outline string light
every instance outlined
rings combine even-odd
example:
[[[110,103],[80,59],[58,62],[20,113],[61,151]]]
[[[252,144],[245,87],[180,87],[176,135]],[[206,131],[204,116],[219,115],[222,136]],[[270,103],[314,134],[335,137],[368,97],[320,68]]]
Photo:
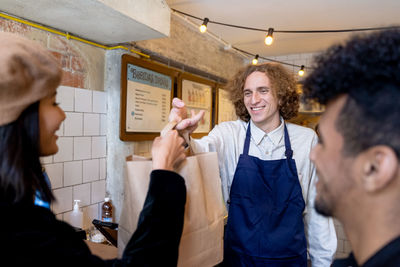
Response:
[[[252,61],[252,64],[255,65],[257,65],[259,56],[257,53]]]
[[[257,57],[268,61],[279,63],[283,65],[287,65],[288,66],[301,68],[302,64],[301,66],[299,65],[289,63],[273,59],[268,58],[261,56]],[[236,50],[244,54],[254,57],[255,55],[251,53],[241,49],[234,46],[232,46],[232,49]],[[306,67],[309,69],[314,69],[311,67]]]
[[[301,65],[301,67],[299,71],[298,70],[298,75],[302,77],[305,73],[305,66],[303,65]]]
[[[199,29],[201,33],[205,33],[207,30],[207,25],[209,21],[209,20],[208,18],[204,18],[203,23],[199,28]]]
[[[274,30],[273,28],[269,28],[268,31],[268,32],[265,39],[265,44],[269,46],[270,45],[273,43],[273,34]]]
[[[294,34],[301,33],[299,34],[308,33],[331,33],[348,32],[369,31],[378,30],[382,30],[395,29],[400,28],[400,24],[396,26],[378,27],[363,28],[345,29],[339,29],[317,30],[278,30],[274,29],[273,31],[276,33],[296,33]],[[256,28],[238,25],[230,24],[214,21],[207,19],[207,22],[224,26],[243,29],[256,31],[267,32],[268,30],[260,28]],[[202,20],[204,19],[201,18],[184,12],[171,8],[173,11],[184,15],[201,21]]]
[[[312,34],[319,33],[329,33],[352,32],[370,31],[379,30],[383,30],[396,29],[400,28],[400,25],[383,27],[358,28],[350,29],[340,29],[318,30],[276,30],[273,28],[266,29],[256,28],[238,25],[229,24],[216,21],[211,21],[207,18],[202,19],[202,18],[193,15],[171,8],[174,12],[199,20],[203,20],[203,24],[200,26],[200,30],[203,34],[207,29],[207,23],[211,23],[224,26],[242,29],[255,31],[268,32],[265,39],[265,43],[268,45],[272,44],[273,40],[273,33],[284,33],[301,34],[308,33]],[[285,65],[296,67],[300,67],[298,75],[303,76],[305,72],[305,66],[301,64],[301,66],[271,59],[263,57],[258,57],[266,60],[279,63]],[[248,52],[235,47],[231,47],[236,50],[249,55],[253,56],[255,55]],[[310,66],[306,68],[312,69]]]

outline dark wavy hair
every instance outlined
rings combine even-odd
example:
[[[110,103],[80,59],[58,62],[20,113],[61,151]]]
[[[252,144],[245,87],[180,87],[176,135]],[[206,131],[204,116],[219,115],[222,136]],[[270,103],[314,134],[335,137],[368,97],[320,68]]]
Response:
[[[33,204],[36,191],[37,189],[41,195],[41,199],[47,202],[51,202],[54,198],[52,193],[44,178],[41,164],[39,158],[39,118],[38,114],[39,102],[36,102],[23,111],[17,120],[9,124],[0,127],[0,200],[2,203],[17,204]]]
[[[306,79],[304,83],[304,92],[307,99],[313,99],[325,104],[343,94],[349,96],[334,125],[343,136],[345,143],[343,153],[350,155],[355,155],[375,145],[385,145],[391,147],[400,159],[400,30],[387,30],[365,35],[356,36],[343,45],[337,45],[332,47],[315,59],[315,69]]]
[[[258,71],[266,74],[270,81],[273,92],[278,101],[278,107],[280,115],[286,120],[293,118],[297,115],[299,106],[299,96],[296,90],[296,81],[291,73],[280,64],[276,63],[265,63],[258,65],[249,65],[238,72],[226,87],[229,92],[230,90],[230,98],[235,107],[236,113],[237,116],[244,121],[248,122],[250,120],[250,116],[244,104],[244,95],[243,90],[245,82],[248,76],[254,72]]]

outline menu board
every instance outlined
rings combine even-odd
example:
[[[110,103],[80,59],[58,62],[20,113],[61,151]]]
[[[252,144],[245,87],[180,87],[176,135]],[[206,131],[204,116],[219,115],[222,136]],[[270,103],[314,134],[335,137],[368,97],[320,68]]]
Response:
[[[136,66],[132,64],[128,64],[127,79],[127,97],[126,120],[126,132],[160,132],[164,126],[168,121],[168,115],[170,110],[171,94],[171,89],[172,81],[171,77],[143,68]]]
[[[122,56],[121,81],[121,110],[120,139],[124,141],[137,141],[152,140],[159,135],[161,131],[168,122],[168,117],[171,107],[174,81],[177,71],[156,63],[134,57],[126,54]]]
[[[203,136],[208,134],[212,127],[212,108],[213,88],[215,87],[215,83],[200,77],[186,73],[184,73],[179,76],[178,81],[178,96],[185,102],[189,118],[193,109],[196,114],[200,111],[203,110],[205,113],[202,120],[199,123],[197,128],[191,135],[196,138]]]
[[[229,92],[220,88],[218,89],[218,93],[217,100],[218,98],[217,112],[218,116],[217,120],[217,124],[222,123],[220,122],[228,121],[237,120],[237,116],[235,110],[235,108],[229,97]]]

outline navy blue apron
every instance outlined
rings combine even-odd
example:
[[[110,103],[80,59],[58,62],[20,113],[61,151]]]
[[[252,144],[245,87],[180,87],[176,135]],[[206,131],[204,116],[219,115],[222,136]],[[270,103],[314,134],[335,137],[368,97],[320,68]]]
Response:
[[[294,160],[287,129],[285,123],[284,128],[285,151],[286,159],[274,160],[264,160],[248,155],[251,133],[249,122],[243,152],[240,156],[230,191],[230,201],[228,221],[225,234],[224,257],[224,266],[247,266],[292,267],[307,267],[307,248],[302,215],[305,207],[302,191],[297,174],[296,164]]]

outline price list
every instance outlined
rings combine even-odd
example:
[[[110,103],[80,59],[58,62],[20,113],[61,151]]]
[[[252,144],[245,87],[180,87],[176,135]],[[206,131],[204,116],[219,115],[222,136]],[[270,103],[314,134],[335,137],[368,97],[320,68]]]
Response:
[[[128,64],[127,98],[126,121],[126,132],[160,132],[167,122],[170,107],[169,104],[171,101],[171,90],[172,82],[170,77],[156,72],[133,65]]]

